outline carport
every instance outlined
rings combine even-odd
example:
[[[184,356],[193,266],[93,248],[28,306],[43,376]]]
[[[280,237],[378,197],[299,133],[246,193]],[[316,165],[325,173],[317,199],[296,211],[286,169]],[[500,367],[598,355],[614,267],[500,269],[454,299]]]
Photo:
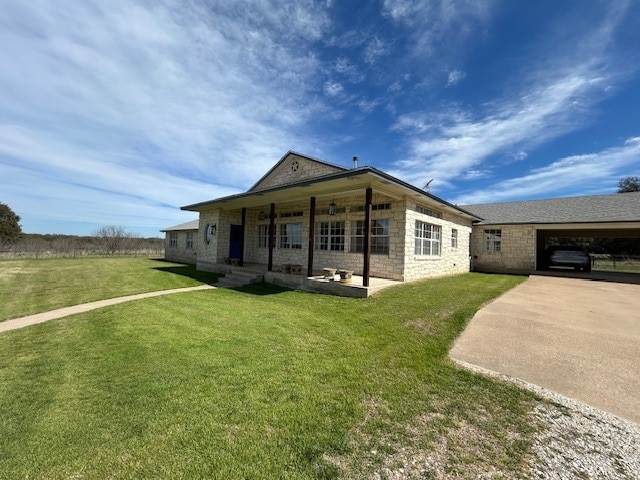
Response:
[[[564,239],[636,239],[640,242],[640,192],[629,192],[616,194],[588,196],[461,206],[466,210],[483,219],[473,225],[471,248],[471,256],[474,270],[486,272],[501,273],[532,274],[541,266],[545,248],[555,241],[563,243]]]
[[[638,239],[640,242],[640,226],[635,222],[604,222],[606,223],[588,224],[566,224],[536,225],[536,271],[543,263],[544,249],[552,243],[549,239],[560,238],[599,238],[622,239]]]

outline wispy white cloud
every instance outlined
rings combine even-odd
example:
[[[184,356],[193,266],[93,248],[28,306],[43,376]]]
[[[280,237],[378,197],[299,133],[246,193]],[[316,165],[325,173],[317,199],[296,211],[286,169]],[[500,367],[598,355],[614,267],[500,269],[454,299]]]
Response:
[[[454,86],[460,82],[467,75],[463,72],[455,69],[448,72],[447,86]]]
[[[19,161],[24,168],[48,166],[47,174],[50,184],[60,182],[62,192],[71,181],[96,190],[102,185],[70,166],[76,163],[91,169],[95,180],[106,181],[105,175],[119,176],[121,184],[134,191],[140,183],[147,186],[140,196],[154,203],[156,196],[171,204],[189,203],[189,181],[199,193],[209,192],[201,200],[246,187],[289,148],[313,142],[305,122],[323,108],[314,94],[323,88],[316,76],[322,65],[304,46],[318,40],[331,25],[325,7],[312,1],[294,1],[184,2],[169,0],[152,4],[133,0],[93,1],[68,0],[63,7],[45,0],[5,1],[0,19],[0,64],[7,66],[0,75],[0,124],[6,136],[9,126],[29,126],[18,152],[10,142],[3,145],[0,170],[4,182],[20,182],[9,175],[9,167]],[[37,212],[22,212],[23,219]]]
[[[590,119],[590,108],[603,97],[603,88],[619,79],[621,73],[609,64],[609,50],[611,32],[619,18],[617,14],[604,19],[599,28],[591,28],[588,33],[580,32],[579,37],[583,44],[594,48],[583,48],[578,51],[564,52],[553,58],[546,54],[537,61],[527,57],[528,72],[523,77],[507,79],[509,83],[518,86],[506,88],[504,96],[487,103],[481,111],[466,110],[457,105],[433,114],[418,111],[400,116],[392,128],[406,133],[408,141],[408,155],[399,162],[394,173],[416,184],[426,177],[435,177],[434,185],[447,186],[455,179],[470,178],[468,172],[486,170],[485,162],[495,162],[497,157],[504,155],[513,156],[510,152],[533,148],[586,124]]]
[[[496,2],[491,0],[383,0],[382,14],[398,23],[408,27],[413,38],[413,52],[423,58],[430,56],[434,53],[445,37],[449,43],[456,44],[465,40],[471,35],[478,32],[478,27],[486,24],[490,19]]]
[[[478,191],[458,197],[455,202],[462,205],[467,204],[492,203],[510,199],[520,199],[535,198],[541,196],[562,196],[593,193],[612,193],[618,179],[629,174],[629,168],[639,168],[640,148],[640,137],[633,137],[626,140],[623,145],[605,149],[599,152],[565,157],[544,167],[533,169],[522,176],[505,180]],[[585,185],[592,185],[596,183],[602,187],[597,191],[585,191]]]

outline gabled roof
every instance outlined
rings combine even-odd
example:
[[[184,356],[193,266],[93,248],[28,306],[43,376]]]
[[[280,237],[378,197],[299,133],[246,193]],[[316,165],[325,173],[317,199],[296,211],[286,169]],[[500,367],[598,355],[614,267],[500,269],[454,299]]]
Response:
[[[328,162],[306,155],[290,150],[286,154],[282,156],[278,162],[266,173],[252,186],[250,187],[248,191],[253,191],[262,183],[285,162],[292,156],[296,156],[309,161],[313,162],[342,171],[349,170],[342,166]]]
[[[640,222],[640,192],[629,192],[615,194],[559,198],[539,200],[470,205],[463,206],[463,208],[484,219],[478,225],[501,224],[554,224],[577,223],[630,222]]]
[[[360,190],[363,194],[366,187],[373,186],[374,190],[399,195],[410,195],[419,201],[426,202],[448,211],[468,218],[473,221],[482,220],[478,216],[425,191],[373,167],[368,166],[351,169],[345,169],[339,172],[318,177],[308,178],[296,182],[255,191],[250,191],[181,207],[182,210],[199,211],[220,208],[229,209],[260,206],[273,202],[280,202],[293,201],[320,195],[331,196],[349,191]]]
[[[191,221],[176,225],[162,229],[161,232],[177,231],[194,230],[198,230],[199,226],[199,220],[197,219]]]

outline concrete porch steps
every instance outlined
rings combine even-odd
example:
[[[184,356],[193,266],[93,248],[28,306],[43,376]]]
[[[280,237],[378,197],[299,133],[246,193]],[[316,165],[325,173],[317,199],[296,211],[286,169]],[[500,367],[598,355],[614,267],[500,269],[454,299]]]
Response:
[[[237,288],[252,284],[260,283],[264,283],[264,277],[262,273],[247,271],[231,271],[233,272],[225,273],[225,277],[220,277],[215,286],[221,288]]]

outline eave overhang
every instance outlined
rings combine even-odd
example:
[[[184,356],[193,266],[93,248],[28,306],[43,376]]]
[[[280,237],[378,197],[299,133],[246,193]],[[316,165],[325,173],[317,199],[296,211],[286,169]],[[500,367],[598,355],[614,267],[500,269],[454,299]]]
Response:
[[[376,192],[385,194],[393,198],[402,198],[408,196],[427,204],[474,221],[481,221],[482,219],[438,197],[372,167],[367,166],[336,173],[257,191],[252,191],[224,197],[181,207],[181,210],[201,212],[219,209],[226,210],[261,207],[271,203],[282,204],[306,201],[311,197],[322,198],[357,194],[364,195],[365,190],[370,187]]]

